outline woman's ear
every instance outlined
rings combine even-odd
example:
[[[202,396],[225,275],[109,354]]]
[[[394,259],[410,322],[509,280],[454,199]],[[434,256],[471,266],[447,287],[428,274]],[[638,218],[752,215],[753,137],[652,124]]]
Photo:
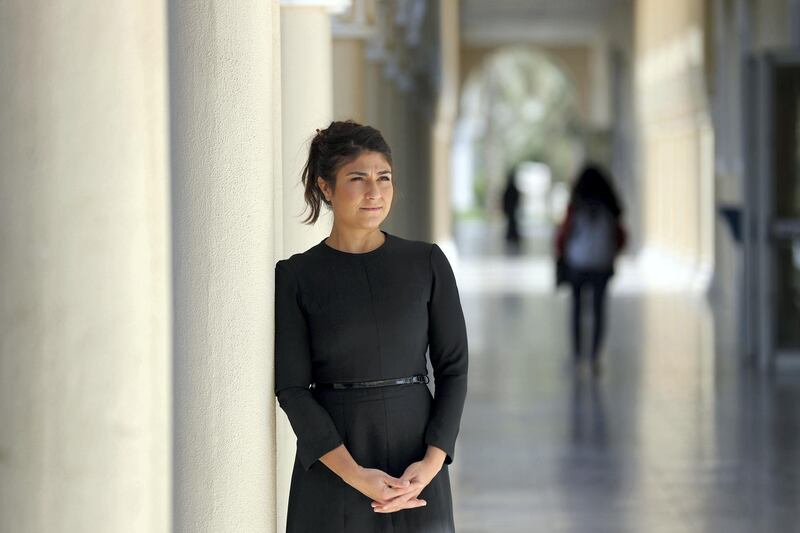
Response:
[[[321,176],[317,176],[317,184],[319,188],[322,192],[324,197],[325,197],[326,201],[330,202],[331,191],[329,185]]]

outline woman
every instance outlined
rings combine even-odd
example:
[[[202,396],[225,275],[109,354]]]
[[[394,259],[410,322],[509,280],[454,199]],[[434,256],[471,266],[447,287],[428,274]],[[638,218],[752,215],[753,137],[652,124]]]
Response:
[[[394,189],[391,152],[378,130],[349,121],[335,122],[314,137],[302,178],[310,223],[317,221],[323,204],[334,212],[331,235],[305,252],[276,263],[276,394],[297,436],[297,450],[289,498],[287,532],[454,532],[452,505],[447,467],[452,459],[467,387],[467,342],[465,325],[453,273],[445,256],[437,245],[406,240],[379,230],[391,207]],[[426,348],[429,352],[435,380],[435,399],[427,388]]]
[[[593,323],[594,327],[590,357],[593,373],[600,374],[600,351],[605,325],[605,302],[607,285],[614,272],[614,260],[625,245],[626,236],[621,221],[622,208],[609,180],[597,166],[588,165],[583,170],[573,188],[565,219],[557,232],[556,243],[556,255],[566,268],[566,279],[572,287],[573,298],[572,315],[572,334],[574,361],[579,364],[582,352],[581,331],[583,292],[588,288],[592,294]]]

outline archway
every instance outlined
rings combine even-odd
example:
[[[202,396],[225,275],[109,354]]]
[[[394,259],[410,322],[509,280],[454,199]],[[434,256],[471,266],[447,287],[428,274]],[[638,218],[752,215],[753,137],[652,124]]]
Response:
[[[459,113],[454,135],[452,200],[456,221],[456,239],[463,252],[469,254],[492,254],[502,249],[502,198],[509,174],[513,172],[517,186],[521,190],[520,227],[525,244],[523,250],[529,253],[541,252],[548,241],[553,222],[560,215],[566,200],[567,183],[583,160],[586,152],[585,129],[581,118],[575,84],[565,70],[545,54],[535,48],[514,46],[497,50],[468,75],[462,90]]]

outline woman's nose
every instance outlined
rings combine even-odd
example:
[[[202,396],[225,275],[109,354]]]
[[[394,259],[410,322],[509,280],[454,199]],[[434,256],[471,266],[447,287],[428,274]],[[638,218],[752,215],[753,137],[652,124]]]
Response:
[[[377,180],[370,180],[368,183],[368,187],[366,192],[366,196],[371,199],[380,197],[380,189]]]

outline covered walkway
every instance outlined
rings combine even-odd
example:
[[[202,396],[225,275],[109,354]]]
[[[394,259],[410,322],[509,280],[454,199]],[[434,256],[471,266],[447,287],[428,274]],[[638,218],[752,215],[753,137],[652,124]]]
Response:
[[[262,0],[223,3],[212,0],[86,0],[72,2],[0,1],[0,454],[0,533],[283,533],[296,438],[274,395],[274,264],[321,241],[330,232],[332,216],[306,227],[300,177],[313,133],[333,120],[351,119],[379,128],[392,148],[397,188],[385,230],[401,237],[438,243],[449,254],[457,274],[469,329],[470,389],[452,475],[458,533],[546,532],[795,532],[800,522],[800,42],[800,0]],[[629,247],[612,286],[604,370],[599,378],[576,371],[568,362],[568,294],[553,292],[549,236],[563,215],[572,182],[587,161],[608,169],[624,205]],[[520,187],[522,253],[509,259],[496,237],[506,185]]]
[[[460,281],[471,344],[471,382],[453,478],[459,532],[636,532],[661,533],[795,531],[800,515],[800,412],[800,378],[785,374],[772,380],[743,367],[725,351],[732,349],[730,340],[715,334],[711,311],[704,298],[690,293],[643,288],[637,269],[624,268],[614,283],[609,308],[610,321],[603,374],[598,379],[569,365],[567,322],[568,297],[541,285],[542,268],[525,270],[520,259],[464,257],[459,264]]]

